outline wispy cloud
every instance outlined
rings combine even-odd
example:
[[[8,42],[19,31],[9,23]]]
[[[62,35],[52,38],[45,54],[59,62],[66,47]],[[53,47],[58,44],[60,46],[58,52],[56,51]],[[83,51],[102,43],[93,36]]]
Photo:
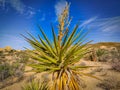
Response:
[[[104,18],[98,18],[93,21],[90,23],[89,23],[87,27],[91,30],[90,34],[90,38],[93,38],[95,42],[111,41],[113,41],[117,42],[115,41],[119,42],[120,40],[120,35],[119,37],[120,33],[120,16],[116,16],[118,17]]]
[[[12,8],[16,10],[16,12],[17,12],[21,15],[27,15],[27,17],[32,17],[35,13],[34,9],[31,7],[27,6],[20,0],[0,0],[0,6],[4,8],[8,6],[6,5],[9,4]]]
[[[91,24],[90,22],[89,26],[90,28],[94,28],[98,30],[99,31],[103,32],[104,34],[104,32],[108,33],[112,33],[110,34],[115,33],[120,33],[120,16],[116,16],[118,17],[104,18],[94,20]]]
[[[65,0],[62,0],[58,1],[55,5],[55,11],[56,15],[60,15],[65,7],[66,5],[66,1]]]
[[[28,19],[34,16],[36,13],[34,9],[35,8],[30,7],[26,7],[28,8],[25,10],[27,10],[25,15],[26,15]]]
[[[4,8],[7,7],[7,3],[8,4],[18,12],[21,14],[23,14],[23,13],[25,9],[25,5],[19,0],[0,0],[0,4],[1,2],[0,6]]]
[[[25,5],[19,0],[10,0],[9,2],[12,7],[18,12],[21,14],[23,14],[25,9]]]
[[[81,25],[79,26],[82,27],[92,23],[93,22],[97,19],[97,16],[93,17],[87,20],[83,21]]]
[[[119,37],[120,33],[120,16],[113,17],[109,18],[101,18],[96,16],[91,18],[90,19],[81,21],[82,23],[80,26],[80,28],[85,26],[86,27],[85,31],[87,29],[91,30],[91,31],[88,36],[90,39],[94,40],[94,42],[113,42],[111,41],[115,42],[119,42],[120,40],[120,35]]]

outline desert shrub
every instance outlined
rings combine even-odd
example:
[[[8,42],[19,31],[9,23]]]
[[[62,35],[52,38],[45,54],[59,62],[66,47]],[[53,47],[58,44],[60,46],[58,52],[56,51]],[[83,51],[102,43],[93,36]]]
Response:
[[[0,51],[0,55],[2,55],[3,51]]]
[[[22,90],[48,90],[48,88],[46,82],[42,81],[44,82],[40,82],[40,80],[35,80],[35,79],[31,81],[23,86],[22,85]]]
[[[30,59],[29,58],[27,55],[23,55],[19,57],[21,58],[20,61],[22,63],[28,63],[26,62]]]
[[[111,55],[112,62],[114,62],[114,60],[119,59],[120,59],[119,50],[115,51],[117,50],[112,50],[110,51]]]
[[[11,65],[7,63],[4,63],[0,65],[0,80],[3,80],[10,76],[14,75],[15,73],[16,68],[18,68],[18,65],[16,63]]]
[[[17,52],[16,55],[16,59],[21,63],[27,63],[29,59],[29,55],[28,57],[27,52],[23,51],[19,52]]]
[[[96,55],[99,57],[105,54],[105,50],[103,49],[99,49],[96,51]]]
[[[98,62],[99,61],[107,61],[105,60],[106,58],[105,57],[107,53],[107,51],[103,49],[98,49],[96,52]]]
[[[112,69],[116,71],[120,72],[120,62],[116,62],[112,63]]]
[[[89,57],[91,61],[97,61],[97,57],[96,52],[93,48],[91,55],[90,53]]]
[[[1,63],[0,66],[0,81],[2,81],[11,76],[15,76],[20,77],[23,75],[23,70],[24,70],[19,63],[15,63],[11,64],[4,62],[5,63]],[[20,69],[20,67],[21,67],[21,68]]]
[[[0,51],[0,56],[1,58],[4,57],[4,52],[2,51]]]
[[[11,68],[9,64],[5,63],[6,64],[1,64],[0,67],[0,81],[1,81],[8,77],[12,75]]]
[[[111,76],[109,77],[102,82],[96,85],[99,87],[103,89],[104,90],[120,90],[120,80],[118,80],[118,78],[114,76]]]
[[[107,56],[107,51],[103,49],[92,49],[90,53],[88,53],[85,57],[85,59],[93,61],[104,61],[105,63],[106,59],[105,57]]]
[[[119,56],[120,58],[120,46],[116,47],[118,51]]]
[[[92,52],[86,55],[85,59],[89,60],[94,61],[97,59],[97,61],[104,62],[117,62],[115,61],[120,59],[120,52],[119,54],[120,50],[117,49],[113,50],[115,49],[110,50],[102,49],[98,49],[96,50],[92,50]]]

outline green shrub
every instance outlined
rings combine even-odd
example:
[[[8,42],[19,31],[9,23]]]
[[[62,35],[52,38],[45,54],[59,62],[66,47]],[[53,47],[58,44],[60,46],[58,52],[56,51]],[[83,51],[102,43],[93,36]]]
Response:
[[[107,53],[107,51],[103,49],[98,49],[96,52],[97,57],[98,61],[106,61],[105,58],[104,58]]]
[[[27,55],[27,51],[25,52],[26,51],[21,51],[16,53],[17,58],[20,63],[27,63],[29,59],[29,56]]]
[[[23,86],[22,85],[22,90],[48,90],[47,84],[44,82],[40,82],[40,80],[32,80],[32,81],[28,83]]]
[[[0,81],[2,81],[11,76],[16,76],[21,77],[23,73],[23,69],[24,71],[23,67],[24,69],[23,65],[22,68],[19,62],[18,64],[17,62],[12,64],[9,64],[5,62],[1,64],[0,65]]]
[[[7,63],[3,63],[5,64],[1,64],[0,67],[0,81],[1,81],[7,78],[12,75],[13,75],[14,70],[13,72],[12,69],[12,67]]]

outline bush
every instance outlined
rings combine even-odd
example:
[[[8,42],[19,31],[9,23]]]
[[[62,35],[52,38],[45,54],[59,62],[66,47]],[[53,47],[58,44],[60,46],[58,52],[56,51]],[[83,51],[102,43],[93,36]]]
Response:
[[[97,57],[98,61],[106,61],[105,58],[105,57],[107,53],[107,51],[103,49],[98,49],[96,52]]]
[[[1,64],[0,67],[0,81],[2,81],[12,75],[13,75],[14,70],[13,72],[12,70],[12,67],[7,63],[3,63],[5,64]]]
[[[47,84],[44,82],[40,82],[40,80],[33,80],[31,81],[23,86],[22,85],[22,90],[48,90]]]
[[[99,87],[103,89],[104,90],[120,90],[120,82],[117,77],[113,76],[111,76],[109,77],[102,82],[96,85]]]
[[[92,49],[90,53],[86,55],[85,59],[87,59],[93,61],[102,61],[106,62],[106,57],[108,52],[106,51],[108,50],[102,49]]]
[[[14,76],[21,77],[23,73],[24,68],[23,70],[24,67],[18,63],[17,62],[12,64],[9,64],[5,62],[1,64],[0,65],[0,81],[2,81],[6,79],[11,76]]]
[[[120,62],[114,62],[112,65],[112,69],[116,71],[120,72]]]
[[[16,55],[16,60],[17,58],[19,62],[22,63],[27,63],[29,59],[29,56],[27,54],[27,50],[26,52],[24,51],[19,51],[21,52],[17,52]]]

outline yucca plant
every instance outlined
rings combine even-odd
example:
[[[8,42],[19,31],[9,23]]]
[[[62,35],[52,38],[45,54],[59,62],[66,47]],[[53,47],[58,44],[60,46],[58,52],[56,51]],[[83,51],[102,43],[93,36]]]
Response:
[[[48,88],[46,83],[44,82],[40,82],[40,80],[32,80],[32,81],[28,83],[23,86],[22,85],[22,90],[47,90],[47,88]]]
[[[31,53],[29,53],[31,57],[32,58],[38,62],[30,65],[34,70],[36,72],[45,72],[43,71],[49,72],[52,74],[51,81],[52,79],[52,83],[49,84],[49,89],[52,90],[80,90],[81,82],[81,75],[84,75],[96,78],[96,77],[80,72],[81,69],[90,67],[92,66],[76,66],[75,63],[79,62],[82,57],[87,53],[88,53],[88,48],[90,47],[86,46],[91,42],[84,43],[87,32],[85,33],[83,33],[83,29],[81,30],[79,30],[79,24],[76,24],[76,25],[70,34],[69,25],[71,21],[72,20],[68,18],[69,12],[69,6],[67,3],[66,6],[61,15],[58,16],[58,23],[59,21],[58,30],[59,28],[58,37],[57,34],[55,32],[54,27],[51,25],[52,28],[53,42],[50,41],[40,26],[39,27],[40,31],[43,36],[43,38],[42,39],[40,35],[38,35],[39,40],[35,38],[35,37],[28,33],[29,34],[31,38],[29,38],[23,35],[23,36],[27,41],[34,49],[35,50],[30,50]]]

